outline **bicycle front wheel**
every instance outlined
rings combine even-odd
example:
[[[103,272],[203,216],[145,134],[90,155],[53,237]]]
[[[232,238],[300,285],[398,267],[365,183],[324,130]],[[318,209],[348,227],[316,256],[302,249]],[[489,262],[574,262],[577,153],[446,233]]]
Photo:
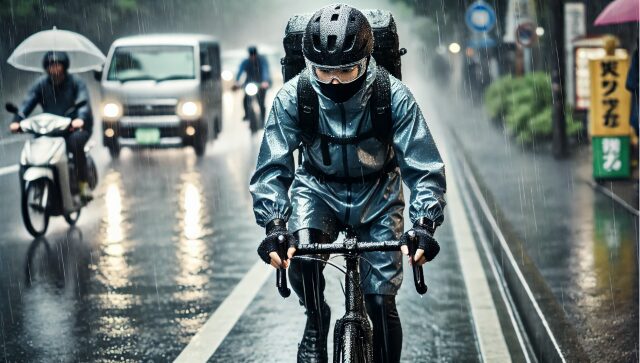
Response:
[[[334,362],[351,363],[368,363],[372,362],[372,358],[367,348],[369,343],[361,330],[356,324],[346,324],[344,328],[344,333],[342,337],[342,341],[340,342],[341,348],[341,356],[339,360],[334,359]]]

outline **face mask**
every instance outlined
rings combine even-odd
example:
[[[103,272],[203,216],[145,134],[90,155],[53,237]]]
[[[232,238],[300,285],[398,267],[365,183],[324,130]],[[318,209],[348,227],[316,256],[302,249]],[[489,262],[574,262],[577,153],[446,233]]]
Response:
[[[350,83],[344,84],[327,84],[319,83],[322,94],[337,103],[341,103],[345,102],[354,96],[362,87],[366,79],[366,72],[364,74],[354,81]]]

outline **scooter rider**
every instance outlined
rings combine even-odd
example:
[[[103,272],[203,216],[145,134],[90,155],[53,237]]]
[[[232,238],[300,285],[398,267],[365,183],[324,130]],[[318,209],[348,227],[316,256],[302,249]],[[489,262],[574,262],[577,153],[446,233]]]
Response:
[[[420,246],[426,246],[426,241],[443,221],[444,195],[446,187],[444,164],[417,103],[405,85],[389,75],[392,125],[388,143],[364,135],[371,134],[372,124],[369,105],[373,85],[379,72],[387,72],[377,66],[372,56],[373,36],[370,24],[359,10],[343,4],[334,4],[321,9],[312,16],[304,34],[303,51],[307,65],[303,73],[286,83],[275,98],[265,129],[256,169],[250,184],[257,224],[265,227],[267,236],[258,249],[261,258],[275,267],[290,267],[290,283],[306,309],[307,321],[303,337],[298,350],[298,362],[326,362],[330,312],[323,295],[325,284],[323,274],[324,264],[306,260],[281,260],[275,251],[277,237],[283,234],[289,241],[288,257],[294,256],[296,243],[330,243],[335,240],[341,226],[350,226],[361,240],[379,241],[403,238],[403,220],[404,200],[402,186],[403,181],[411,190],[409,215]],[[373,324],[374,362],[400,362],[402,331],[394,299],[402,281],[402,258],[399,252],[378,252],[365,254],[361,264],[366,307]],[[299,122],[297,90],[302,77],[311,82],[319,100],[318,135],[311,143],[305,143]],[[303,164],[295,170],[293,151],[302,144]],[[422,247],[416,253],[411,263],[424,264],[427,259]],[[430,260],[435,253],[427,253]]]
[[[262,119],[264,119],[265,113],[265,99],[266,91],[271,84],[271,80],[269,68],[266,58],[258,54],[257,48],[254,46],[248,46],[248,58],[242,61],[239,67],[236,77],[236,83],[238,84],[243,74],[246,73],[244,84],[252,82],[256,83],[259,87],[258,94],[257,93]],[[246,94],[243,101],[245,115],[244,119],[247,119],[248,114],[247,110],[250,105],[248,104],[250,100]]]
[[[27,117],[34,109],[39,104],[44,112],[62,116],[75,105],[82,101],[88,101],[69,116],[72,118],[71,127],[73,131],[66,137],[67,148],[75,160],[78,184],[81,198],[87,201],[93,198],[88,182],[87,162],[84,148],[91,135],[93,124],[93,117],[90,105],[90,100],[86,85],[82,79],[68,73],[70,62],[68,55],[64,52],[52,51],[46,53],[43,59],[43,67],[46,74],[37,80],[30,89],[26,98],[10,126],[11,132],[17,132],[19,128],[19,121]]]

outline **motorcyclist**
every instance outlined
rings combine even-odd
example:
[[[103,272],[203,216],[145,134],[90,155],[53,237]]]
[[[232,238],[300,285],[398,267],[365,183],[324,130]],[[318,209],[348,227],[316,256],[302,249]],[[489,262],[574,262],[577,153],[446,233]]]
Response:
[[[244,86],[248,83],[256,83],[259,87],[257,95],[262,119],[264,119],[265,113],[265,96],[267,90],[271,84],[271,78],[267,59],[258,53],[256,46],[248,46],[248,58],[242,61],[239,67],[236,77],[236,87],[239,87],[241,77],[245,73]],[[245,115],[244,119],[248,119],[248,111],[250,99],[246,93],[243,102]]]
[[[302,143],[303,163],[301,167],[295,168],[293,153],[303,141],[303,133],[299,123],[297,91],[300,75],[287,82],[276,96],[266,125],[255,172],[250,183],[257,223],[265,227],[267,236],[258,249],[261,259],[277,268],[289,267],[291,285],[306,310],[307,320],[303,337],[298,349],[298,362],[326,362],[330,310],[324,298],[323,263],[306,260],[281,260],[275,251],[278,236],[285,236],[289,242],[288,258],[294,256],[296,243],[332,243],[343,226],[351,226],[360,240],[377,241],[405,238],[410,231],[403,234],[403,218],[404,202],[402,181],[411,189],[409,216],[420,247],[414,256],[408,257],[410,263],[422,264],[434,257],[437,251],[425,251],[426,244],[443,220],[444,196],[446,185],[444,167],[437,148],[415,99],[402,81],[390,76],[392,134],[387,144],[375,139],[360,140],[356,143],[347,142],[372,129],[369,105],[372,87],[379,69],[371,56],[373,48],[373,36],[371,27],[365,16],[358,10],[343,4],[335,4],[318,10],[311,18],[304,33],[303,50],[307,66],[304,71],[317,94],[319,105],[318,136],[311,144]],[[365,304],[373,326],[374,362],[400,362],[402,331],[394,298],[402,281],[402,260],[400,252],[377,252],[365,254],[361,264]],[[322,140],[329,140],[329,145],[322,146]],[[403,254],[409,254],[403,245]]]
[[[67,150],[72,154],[75,161],[80,197],[86,201],[91,200],[92,196],[88,181],[87,161],[84,148],[91,135],[93,124],[93,117],[90,105],[90,100],[86,85],[82,79],[68,73],[70,62],[69,57],[65,52],[51,51],[46,53],[43,59],[43,67],[46,73],[33,84],[19,110],[10,125],[11,132],[19,132],[19,120],[27,117],[39,103],[44,112],[62,116],[68,116],[72,118],[71,127],[72,131],[66,137]],[[68,110],[81,101],[87,101],[84,105],[80,107],[70,115],[65,115]]]

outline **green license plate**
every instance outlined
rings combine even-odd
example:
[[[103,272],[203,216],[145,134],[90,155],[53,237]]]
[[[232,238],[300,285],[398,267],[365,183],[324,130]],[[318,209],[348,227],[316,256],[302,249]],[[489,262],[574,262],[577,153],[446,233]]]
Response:
[[[148,145],[158,144],[160,141],[160,130],[156,128],[138,128],[135,132],[135,137],[137,144]]]

